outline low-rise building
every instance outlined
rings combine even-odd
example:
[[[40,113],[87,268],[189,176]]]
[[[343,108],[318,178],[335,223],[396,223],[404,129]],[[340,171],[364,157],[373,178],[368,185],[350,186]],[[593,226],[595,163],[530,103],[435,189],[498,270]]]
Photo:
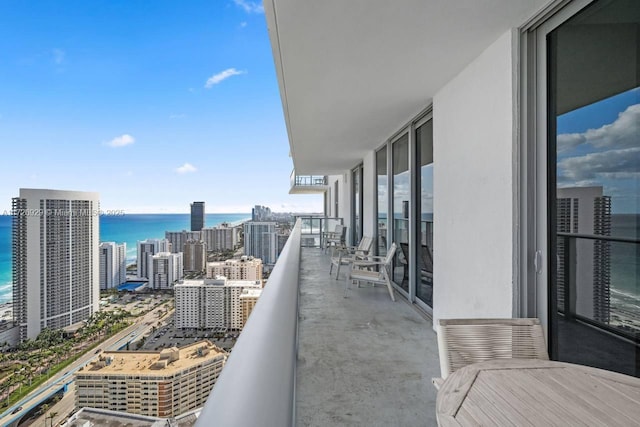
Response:
[[[244,289],[240,296],[241,307],[241,311],[242,329],[246,323],[262,292],[262,289]]]
[[[225,277],[220,276],[214,279],[183,280],[174,286],[175,297],[175,327],[180,329],[187,328],[212,328],[219,327],[240,330],[244,326],[242,306],[240,297],[244,289],[262,289],[261,281],[230,281]]]
[[[200,407],[204,404],[226,361],[227,353],[218,348],[209,341],[205,340],[180,348],[175,347],[153,352],[137,352],[125,351],[103,352],[97,361],[92,362],[75,373],[75,399],[76,409],[88,407],[156,417],[172,417]]]
[[[214,278],[217,276],[223,276],[230,280],[245,280],[258,281],[262,280],[263,274],[263,264],[261,259],[250,256],[243,256],[239,259],[231,259],[219,262],[208,262],[206,269],[206,278]]]

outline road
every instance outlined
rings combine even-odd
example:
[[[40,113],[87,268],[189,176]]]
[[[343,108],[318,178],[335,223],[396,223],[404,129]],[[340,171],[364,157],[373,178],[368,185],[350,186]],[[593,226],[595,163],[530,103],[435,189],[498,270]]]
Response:
[[[70,365],[64,373],[58,373],[48,380],[42,385],[20,401],[8,408],[2,415],[0,419],[0,425],[5,426],[11,425],[20,419],[23,415],[39,405],[46,399],[48,395],[52,395],[58,390],[63,387],[65,383],[72,384],[73,380],[73,374],[79,369],[87,364],[92,360],[97,357],[96,350],[91,350]],[[139,318],[131,325],[100,344],[99,349],[115,351],[129,342],[133,342],[149,332],[154,324],[158,323],[157,311],[164,309],[164,304]],[[66,399],[62,400],[48,410],[58,413],[57,419],[64,419],[68,413],[62,413],[65,408],[61,403]],[[23,409],[14,415],[10,413],[21,405]],[[72,396],[73,401],[73,393],[66,393]]]

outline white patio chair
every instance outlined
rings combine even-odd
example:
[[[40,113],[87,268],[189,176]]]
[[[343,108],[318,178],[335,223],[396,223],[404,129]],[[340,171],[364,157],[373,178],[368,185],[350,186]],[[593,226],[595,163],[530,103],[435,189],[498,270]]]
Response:
[[[373,238],[366,236],[364,236],[357,247],[351,246],[338,247],[336,250],[338,254],[331,257],[330,269],[329,274],[331,275],[333,267],[337,266],[336,277],[336,281],[340,273],[341,265],[350,265],[355,261],[365,259],[371,250],[371,247],[373,243]]]
[[[370,256],[363,260],[357,260],[353,261],[351,270],[347,276],[345,287],[345,299],[349,288],[349,283],[353,281],[357,282],[359,287],[361,281],[371,283],[375,286],[377,284],[385,284],[389,292],[392,301],[395,301],[394,291],[391,282],[389,274],[394,255],[396,251],[396,244],[392,243],[387,253],[384,257],[374,256]]]
[[[331,245],[332,249],[332,253],[331,251],[332,257],[336,248],[345,245],[347,227],[340,224],[336,224],[334,232],[327,232],[325,236],[325,252]]]
[[[548,360],[549,358],[540,321],[535,318],[507,318],[503,319],[439,319],[437,329],[438,348],[442,378],[435,378],[431,381],[438,390],[449,374],[465,366],[479,362],[496,359],[522,358]]]

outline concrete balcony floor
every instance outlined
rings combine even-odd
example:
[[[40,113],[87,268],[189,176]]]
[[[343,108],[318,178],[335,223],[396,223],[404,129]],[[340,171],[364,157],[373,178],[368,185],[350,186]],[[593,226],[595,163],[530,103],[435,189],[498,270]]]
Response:
[[[335,273],[329,276],[329,256],[316,248],[302,248],[300,271],[300,295],[299,344],[296,385],[296,426],[436,426],[435,402],[436,392],[430,378],[440,376],[436,337],[430,321],[396,293],[396,302],[391,301],[386,287],[365,285],[359,288],[353,284],[345,299],[344,290],[346,267],[342,269],[339,280],[335,280]]]

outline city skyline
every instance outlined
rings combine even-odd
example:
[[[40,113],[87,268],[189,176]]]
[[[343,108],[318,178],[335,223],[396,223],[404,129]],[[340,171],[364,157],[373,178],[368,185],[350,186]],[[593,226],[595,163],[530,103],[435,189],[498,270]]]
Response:
[[[190,2],[188,6],[166,2],[139,4],[120,2],[42,4],[16,3],[0,5],[0,52],[4,59],[0,74],[5,84],[0,88],[0,138],[6,142],[0,176],[5,185],[0,186],[0,211],[8,211],[18,188],[45,188],[100,192],[102,210],[121,210],[127,213],[188,213],[192,200],[206,200],[208,213],[250,212],[255,204],[271,206],[274,211],[321,212],[321,196],[289,196],[289,175],[292,165],[264,14],[260,3],[231,0],[220,2]]]

